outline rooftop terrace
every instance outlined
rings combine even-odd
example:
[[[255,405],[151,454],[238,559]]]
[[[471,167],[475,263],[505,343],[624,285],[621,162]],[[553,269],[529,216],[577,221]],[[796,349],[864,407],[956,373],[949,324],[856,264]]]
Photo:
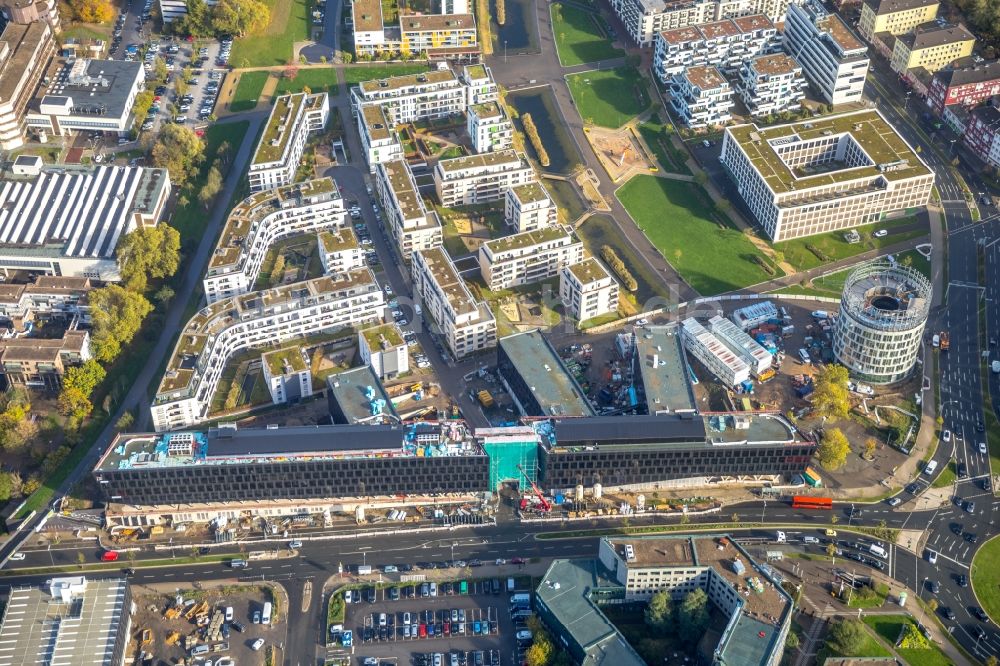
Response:
[[[404,341],[398,327],[395,323],[390,323],[366,329],[361,332],[369,348],[374,351],[378,351],[388,347],[398,347],[403,345]]]
[[[361,111],[369,138],[373,141],[380,141],[389,139],[392,135],[392,128],[382,105],[372,104],[362,106]]]
[[[500,338],[499,346],[517,373],[529,388],[546,416],[595,416],[594,410],[581,387],[568,371],[561,359],[538,329]],[[535,413],[528,416],[542,416]]]
[[[603,280],[610,277],[610,275],[603,265],[595,257],[589,257],[578,263],[569,265],[567,268],[576,278],[581,284],[586,285]]]
[[[452,309],[456,315],[470,314],[477,311],[477,306],[467,286],[458,273],[443,247],[434,248],[420,251],[426,265],[439,289],[444,293]]]
[[[346,227],[335,231],[327,230],[319,231],[318,238],[322,251],[326,253],[331,253],[354,249],[360,247],[356,234],[352,228]]]
[[[303,357],[303,349],[299,346],[262,353],[262,360],[267,366],[269,371],[272,376],[278,376],[305,371],[309,367],[306,361]]]
[[[499,104],[495,101],[488,102],[477,104],[468,107],[469,112],[481,119],[503,117],[504,114]]]
[[[426,216],[427,212],[422,200],[406,164],[401,158],[380,164],[378,168],[384,170],[388,181],[405,219],[411,219]]]
[[[567,245],[573,242],[578,242],[575,236],[561,226],[549,226],[515,234],[487,241],[485,243],[493,255],[515,251],[559,240],[567,241],[560,245]]]
[[[265,128],[251,162],[251,166],[268,164],[280,161],[291,140],[293,126],[302,113],[306,97],[305,93],[292,94],[279,96],[275,102],[268,119]]]
[[[367,95],[375,95],[388,92],[398,91],[419,86],[443,84],[451,82],[458,83],[456,76],[450,69],[427,72],[366,81],[359,84],[362,92]]]
[[[490,167],[505,166],[508,170],[527,166],[526,160],[514,150],[508,149],[494,152],[460,157],[439,161],[438,166],[445,172],[455,172],[467,169],[473,169]]]
[[[539,182],[533,182],[513,187],[511,190],[522,204],[550,200],[547,192]]]

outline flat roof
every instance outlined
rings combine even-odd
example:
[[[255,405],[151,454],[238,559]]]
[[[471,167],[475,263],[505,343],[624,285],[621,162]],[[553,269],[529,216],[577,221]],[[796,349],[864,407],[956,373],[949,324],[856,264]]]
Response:
[[[680,45],[694,41],[707,41],[725,38],[732,38],[750,33],[768,29],[775,30],[774,24],[766,15],[758,14],[735,18],[728,18],[703,24],[688,26],[666,30],[659,33],[668,44]]]
[[[527,248],[549,242],[560,240],[566,241],[561,245],[569,245],[575,242],[579,242],[574,235],[561,226],[547,226],[532,230],[490,240],[485,243],[494,255],[520,249]]]
[[[418,250],[426,266],[439,290],[445,295],[453,311],[459,315],[471,313],[477,311],[477,305],[472,295],[464,281],[456,270],[450,257],[441,245],[435,248]]]
[[[705,66],[696,66],[688,67],[685,71],[685,76],[691,84],[702,90],[712,90],[724,86],[728,86],[728,81],[716,67],[707,65]]]
[[[411,32],[421,32],[425,31],[444,32],[452,30],[474,30],[476,26],[475,20],[472,14],[449,14],[437,15],[433,14],[417,15],[400,15],[400,27],[402,31]]]
[[[562,360],[538,329],[500,338],[498,344],[504,351],[520,377],[530,389],[544,412],[543,414],[529,414],[529,416],[594,416],[595,412],[582,389],[566,368]]]
[[[580,262],[567,266],[567,268],[577,279],[581,284],[585,285],[600,281],[611,277],[609,272],[605,268],[602,263],[593,257],[589,257]]]
[[[725,128],[727,135],[739,145],[773,191],[778,194],[817,187],[852,180],[874,179],[881,176],[891,181],[932,174],[930,170],[891,125],[875,110],[862,110],[853,112],[816,118],[805,121],[762,128],[753,123]],[[862,149],[872,161],[873,165],[849,168],[812,175],[794,173],[774,149],[798,141],[808,141],[836,135],[849,135]],[[889,169],[880,169],[878,165],[894,165]]]
[[[364,31],[379,31],[383,29],[383,21],[381,0],[353,0],[352,5],[352,14],[355,32]]]
[[[322,251],[326,253],[330,253],[359,248],[360,244],[353,229],[349,227],[345,227],[337,230],[323,230],[318,233],[318,238]]]
[[[884,15],[903,12],[923,7],[935,6],[939,6],[939,0],[864,0],[865,4],[874,10],[875,15]]]
[[[449,69],[443,70],[434,70],[422,73],[410,74],[361,82],[359,86],[363,93],[375,93],[399,90],[418,86],[439,84],[452,82],[458,84],[457,76]]]
[[[280,161],[291,139],[295,122],[299,118],[306,100],[305,92],[279,96],[275,101],[250,165],[265,164]]]
[[[507,165],[510,170],[524,166],[528,166],[526,160],[513,149],[506,149],[501,151],[465,156],[439,161],[438,166],[445,172],[462,170],[467,169]]]
[[[844,51],[851,51],[866,48],[864,43],[854,34],[843,20],[838,14],[829,14],[816,20],[816,26],[828,35]]]
[[[499,104],[495,101],[488,102],[472,105],[468,107],[468,112],[473,114],[481,119],[492,118],[501,118],[505,115]]]
[[[0,242],[4,254],[14,254],[26,248],[38,248],[70,257],[112,259],[119,241],[136,224],[135,215],[151,215],[168,181],[166,170],[101,165],[90,168],[79,168],[61,165],[44,168],[38,176],[28,178],[8,177],[0,181]]]
[[[750,64],[759,75],[773,75],[790,74],[797,70],[801,72],[802,68],[792,57],[784,53],[777,53],[755,57]]]
[[[50,84],[40,86],[29,106],[29,113],[41,113],[40,106],[48,96],[64,97],[72,101],[72,114],[96,118],[105,117],[118,118],[131,112],[131,107],[128,103],[131,93],[142,75],[142,65],[139,61],[77,59],[70,61],[53,61],[49,74]]]
[[[286,374],[304,371],[308,369],[307,361],[303,357],[303,352],[302,347],[298,346],[266,352],[261,355],[262,361],[267,364],[269,371],[272,376],[280,376]]]
[[[362,106],[361,112],[364,120],[366,130],[370,138],[376,141],[390,139],[393,133],[393,129],[385,113],[383,106],[379,104],[368,104]]]
[[[362,330],[361,333],[364,337],[369,348],[374,351],[379,351],[388,348],[403,346],[404,342],[402,335],[398,326],[394,323],[388,323],[382,325]]]
[[[553,448],[636,446],[647,444],[658,446],[666,444],[704,445],[706,433],[703,419],[696,415],[683,415],[671,414],[640,416],[631,415],[613,416],[598,416],[586,419],[560,419],[555,421]]]
[[[635,329],[636,358],[648,413],[653,414],[662,411],[671,413],[696,410],[696,402],[691,388],[688,367],[683,354],[683,347],[679,327],[674,324],[665,326],[648,326]]]
[[[471,80],[480,80],[488,78],[487,69],[485,65],[481,64],[475,64],[471,65],[465,65],[463,70],[467,78]]]
[[[933,48],[953,43],[968,42],[975,42],[975,37],[961,24],[944,24],[932,21],[916,26],[911,32],[898,36],[897,39],[907,46],[912,51]]]
[[[375,422],[382,423],[388,419],[399,420],[391,401],[378,378],[370,366],[365,365],[338,373],[327,377],[327,386],[329,393],[350,425]],[[372,403],[374,401],[382,401],[380,407]],[[371,390],[372,400],[367,397]]]
[[[397,159],[379,164],[378,168],[384,170],[391,189],[398,203],[401,212],[404,219],[411,219],[427,215],[427,211],[408,166],[404,160]]]
[[[515,186],[510,190],[522,204],[543,201],[551,201],[551,199],[542,185],[538,181]]]
[[[48,41],[51,48],[52,33],[46,21],[36,21],[26,24],[18,24],[8,20],[0,37],[0,41],[10,47],[10,53],[0,64],[0,99],[11,100],[16,96],[23,83],[29,80],[36,65],[37,53],[43,42]]]

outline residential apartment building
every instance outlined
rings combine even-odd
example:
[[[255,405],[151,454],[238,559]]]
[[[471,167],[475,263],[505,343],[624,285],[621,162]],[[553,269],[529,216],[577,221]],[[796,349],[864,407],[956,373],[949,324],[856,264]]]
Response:
[[[408,262],[413,251],[435,248],[442,244],[442,225],[436,211],[428,210],[424,204],[409,166],[405,161],[399,159],[377,165],[375,183],[377,192],[386,216],[385,223],[403,260]]]
[[[911,81],[918,74],[910,71],[921,68],[929,73],[933,73],[958,59],[971,56],[976,39],[962,24],[947,24],[942,22],[932,21],[916,27],[912,32],[893,38],[890,62],[891,69]]]
[[[783,20],[790,0],[611,0],[611,6],[622,22],[630,37],[638,46],[652,46],[657,34],[664,31],[709,23],[726,19],[762,14],[775,23]]]
[[[620,286],[597,258],[589,257],[580,262],[563,267],[560,273],[560,297],[568,315],[580,322],[605,314],[617,312]]]
[[[1000,61],[996,60],[978,63],[971,58],[963,58],[936,72],[929,86],[926,103],[938,116],[943,115],[945,108],[955,104],[973,106],[1000,94]]]
[[[497,102],[493,101],[469,106],[467,110],[467,131],[471,139],[473,148],[478,154],[510,149],[513,145],[513,126],[504,109]]]
[[[438,161],[433,173],[436,194],[442,205],[448,207],[489,202],[502,199],[510,188],[535,181],[534,170],[523,155],[513,150],[503,150],[497,152]]]
[[[409,358],[408,347],[402,336],[400,330],[394,322],[382,326],[365,329],[359,332],[359,354],[363,363],[369,366],[377,377],[382,380],[394,378],[409,371]]]
[[[57,392],[62,386],[62,379],[67,368],[80,364],[91,358],[89,332],[85,330],[66,330],[60,338],[18,337],[0,340],[0,374],[9,386],[20,386]]]
[[[775,242],[877,222],[890,212],[926,206],[934,181],[934,175],[920,157],[876,110],[864,110],[796,123],[761,128],[753,124],[728,127],[725,131],[720,159],[747,205],[768,237]]]
[[[56,47],[52,31],[48,23],[40,21],[26,24],[8,23],[0,36],[0,149],[11,150],[24,145],[26,136],[26,120],[27,108],[47,69]]]
[[[939,6],[939,0],[865,0],[861,4],[861,14],[858,26],[859,33],[865,40],[872,42],[878,33],[887,33],[893,35],[901,35],[909,32],[918,26],[936,18]]]
[[[315,334],[380,322],[385,308],[383,292],[368,269],[354,271],[336,278],[327,276],[263,291],[249,293],[218,301],[202,309],[187,323],[179,338],[151,406],[152,421],[157,432],[187,428],[206,420],[220,379],[232,354],[252,348],[258,349]]]
[[[493,79],[492,72],[488,67],[482,64],[471,64],[463,66],[460,75],[460,80],[466,89],[466,101],[468,106],[499,100],[499,89]]]
[[[248,177],[251,193],[291,184],[295,179],[309,134],[322,131],[329,119],[329,102],[327,93],[312,94],[299,93],[279,96],[275,101],[248,170]]]
[[[378,56],[385,53],[394,54],[401,53],[418,54],[425,52],[432,58],[473,61],[479,57],[478,37],[474,15],[468,12],[467,2],[443,2],[438,5],[439,13],[412,13],[402,2],[395,8],[397,15],[388,21],[383,13],[383,3],[379,0],[353,0],[351,7],[355,56]]]
[[[85,277],[52,276],[40,275],[30,284],[16,284],[8,283],[0,284],[0,319],[9,322],[9,337],[30,333],[36,322],[43,322],[55,319],[70,322],[89,323],[90,318],[87,294],[93,288],[90,279]],[[71,323],[70,328],[76,328]]]
[[[791,57],[783,53],[755,57],[744,64],[740,71],[736,89],[751,116],[759,117],[789,111],[797,111],[804,96],[807,85],[803,75],[801,66]]]
[[[266,352],[261,355],[261,365],[263,377],[269,391],[273,404],[287,404],[299,402],[304,398],[313,395],[312,374],[309,360],[300,346],[285,349]]]
[[[117,60],[97,60],[78,58],[65,61],[53,61],[41,85],[28,106],[25,123],[29,130],[38,137],[67,136],[75,132],[103,131],[124,134],[130,130],[134,120],[133,111],[134,102],[145,81],[145,72],[141,62]]]
[[[38,21],[47,22],[54,34],[59,34],[61,30],[61,23],[58,11],[58,4],[56,0],[3,0],[0,4],[0,10],[6,23],[12,23],[25,25]]]
[[[465,84],[449,68],[424,73],[399,76],[362,82],[351,90],[352,110],[356,114],[365,106],[375,104],[382,106],[390,126],[395,126],[421,120],[431,120],[461,113],[465,110],[469,93]]]
[[[733,104],[733,91],[726,77],[714,66],[694,66],[674,75],[670,82],[671,106],[681,122],[691,128],[700,128],[727,124],[731,119],[731,111]]]
[[[317,233],[318,252],[324,272],[329,275],[337,275],[346,273],[365,266],[364,252],[354,231],[350,226],[335,229],[325,229]]]
[[[837,14],[828,14],[818,0],[808,0],[801,6],[790,4],[784,25],[783,48],[802,66],[804,76],[828,104],[837,105],[861,100],[865,81],[870,62],[867,53],[867,48]]]
[[[392,124],[387,117],[383,105],[371,104],[362,107],[356,117],[360,137],[365,153],[370,172],[374,173],[377,164],[403,158],[402,146]]]
[[[583,244],[571,231],[557,225],[486,241],[479,247],[479,268],[482,276],[490,291],[497,291],[517,286],[538,282],[558,275],[563,267],[582,261],[584,255]]]
[[[517,233],[526,232],[556,224],[558,220],[558,209],[542,185],[537,182],[532,182],[510,188],[505,195],[505,218],[506,224],[513,226]]]
[[[431,249],[414,251],[411,262],[414,292],[423,306],[423,313],[430,327],[443,336],[448,349],[455,359],[461,359],[476,351],[495,347],[497,342],[496,319],[486,303],[475,301],[447,253],[441,246]]]
[[[1000,168],[1000,110],[990,104],[986,104],[970,111],[965,133],[962,139],[978,157],[993,167]]]
[[[664,31],[656,34],[654,42],[653,70],[661,82],[668,83],[674,76],[693,66],[713,66],[728,74],[738,71],[742,63],[748,59],[780,49],[780,43],[774,23],[765,15],[753,15]]]
[[[327,177],[259,192],[245,199],[233,209],[227,219],[218,243],[211,257],[203,283],[206,299],[209,304],[252,291],[267,253],[272,244],[279,240],[294,235],[347,226],[347,215],[339,189],[334,181]]]

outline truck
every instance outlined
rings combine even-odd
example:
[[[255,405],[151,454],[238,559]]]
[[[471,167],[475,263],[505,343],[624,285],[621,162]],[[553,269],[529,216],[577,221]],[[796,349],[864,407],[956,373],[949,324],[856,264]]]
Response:
[[[946,331],[942,331],[940,334],[940,351],[946,351],[949,349],[950,343],[949,333]]]
[[[494,406],[494,400],[491,394],[487,390],[483,389],[477,393],[477,397],[480,403],[484,408],[488,408]]]
[[[758,382],[762,383],[766,382],[775,377],[776,373],[773,368],[768,368],[759,374],[757,378]]]
[[[807,485],[814,487],[822,487],[822,481],[820,475],[810,467],[807,467],[804,473],[803,477]]]

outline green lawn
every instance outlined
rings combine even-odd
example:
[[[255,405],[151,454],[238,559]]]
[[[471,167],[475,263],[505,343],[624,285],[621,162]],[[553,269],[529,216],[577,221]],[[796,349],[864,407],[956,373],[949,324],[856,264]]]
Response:
[[[623,67],[609,70],[596,70],[570,75],[566,77],[573,98],[584,122],[608,128],[617,128],[649,108],[650,102],[645,80],[636,69]]]
[[[706,192],[696,184],[640,175],[633,178],[617,191],[617,196],[644,233],[688,283],[702,295],[712,295],[741,288],[784,275],[776,266],[774,275],[770,275],[751,258],[764,256],[743,233],[731,226],[727,218],[725,225],[719,222]]]
[[[837,298],[841,296],[846,279],[853,267],[848,268],[813,279],[811,286],[796,285],[777,290],[773,293],[781,294],[815,296]],[[930,278],[931,270],[930,261],[914,249],[896,254],[896,258],[900,263],[913,267],[926,277]]]
[[[871,615],[863,617],[863,622],[885,641],[889,644],[895,646],[905,624],[917,625],[911,616],[900,614],[898,615]],[[929,648],[897,648],[896,653],[905,660],[908,666],[949,666],[954,663],[947,658],[934,642],[930,642]]]
[[[873,636],[869,636],[859,649],[855,650],[853,654],[842,654],[838,651],[834,650],[828,642],[817,654],[814,664],[823,664],[828,658],[835,657],[891,657],[889,651],[884,648]]]
[[[395,76],[425,72],[429,70],[428,66],[424,63],[387,63],[383,64],[361,65],[344,68],[344,78],[346,84],[351,85],[366,81],[373,80]]]
[[[670,172],[690,175],[692,171],[686,166],[687,153],[675,147],[670,139],[674,131],[672,127],[660,122],[660,116],[654,112],[647,121],[639,124],[637,128],[643,139],[653,152],[661,168]]]
[[[301,92],[304,88],[308,87],[312,93],[326,92],[332,96],[337,94],[338,90],[336,71],[330,67],[300,69],[294,79],[290,79],[282,77],[277,84],[275,95]]]
[[[1000,620],[1000,537],[994,537],[983,545],[977,552],[973,560],[971,571],[971,583],[977,597],[983,608],[995,622]]]
[[[311,35],[310,0],[262,0],[271,10],[271,19],[269,25],[259,33],[236,39],[232,48],[230,63],[237,68],[284,65],[291,61],[294,42],[308,40]]]
[[[957,469],[955,461],[950,461],[937,477],[931,484],[933,488],[944,488],[954,484],[957,477]]]
[[[558,56],[563,66],[569,66],[621,57],[626,54],[623,50],[613,47],[611,41],[598,26],[599,18],[596,13],[584,10],[573,6],[554,3],[550,8]]]
[[[265,71],[255,71],[242,74],[237,84],[230,107],[231,111],[238,112],[255,109],[263,89],[269,77],[269,73]]]
[[[604,245],[610,246],[626,265],[638,284],[635,293],[629,293],[623,288],[619,289],[622,299],[632,301],[639,310],[644,311],[673,303],[661,279],[656,276],[648,265],[632,248],[628,241],[624,239],[617,223],[610,215],[598,214],[589,217],[579,227],[577,232],[588,252],[594,256],[599,256]]]
[[[892,233],[882,238],[873,238],[872,233],[879,229],[887,229],[914,224],[916,220],[911,217],[889,222],[885,221],[856,228],[861,237],[861,242],[851,244],[844,240],[844,231],[838,231],[777,243],[773,247],[784,254],[786,261],[794,266],[800,271],[812,269],[828,263],[849,258],[856,255],[923,236],[929,232],[925,228],[898,233]],[[807,248],[811,246],[817,249],[828,259],[821,258]]]

